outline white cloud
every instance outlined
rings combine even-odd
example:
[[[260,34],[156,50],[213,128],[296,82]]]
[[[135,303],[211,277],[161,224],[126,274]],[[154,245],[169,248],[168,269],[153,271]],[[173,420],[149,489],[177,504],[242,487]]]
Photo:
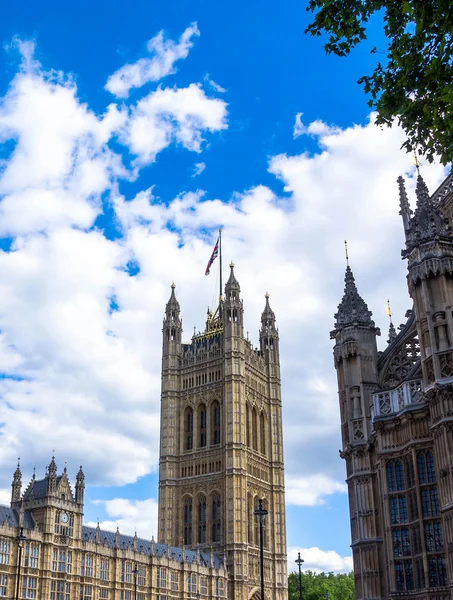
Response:
[[[334,494],[347,492],[347,487],[345,483],[337,481],[321,473],[303,477],[290,476],[286,478],[286,484],[285,488],[286,492],[286,503],[291,505],[304,506],[313,506],[327,503],[325,497]]]
[[[185,88],[171,88],[159,89],[140,100],[132,111],[130,119],[122,136],[123,141],[135,155],[138,155],[140,163],[145,164],[154,160],[157,153],[174,141],[191,151],[200,152],[203,140],[203,131],[213,132],[222,130],[227,127],[226,114],[226,103],[218,99],[208,98],[199,85],[191,84]]]
[[[201,163],[196,163],[194,166],[194,173],[193,171],[192,177],[195,177],[199,175],[205,170],[206,166],[207,165],[203,162],[199,162]]]
[[[303,548],[298,548],[290,547],[288,550],[288,571],[296,571],[299,567],[294,563],[298,556],[299,551],[301,556],[304,561],[302,568],[303,572],[309,570],[318,573],[322,572],[347,573],[353,570],[353,565],[352,556],[345,556],[343,557],[333,550],[323,550],[317,547]]]
[[[120,533],[128,535],[133,535],[137,532],[138,536],[145,539],[150,539],[154,536],[157,541],[157,503],[155,499],[151,498],[144,500],[132,500],[120,498],[116,498],[111,500],[97,500],[93,501],[94,504],[103,505],[110,519],[99,522],[100,528],[109,531],[116,531],[118,526]],[[88,522],[87,525],[95,527],[97,522]]]
[[[8,505],[10,504],[11,496],[11,490],[9,489],[0,489],[0,504],[3,505]]]
[[[121,177],[138,177],[138,171],[128,172],[108,144],[117,131],[143,164],[172,142],[199,153],[205,133],[226,129],[226,103],[208,97],[196,83],[183,88],[158,89],[132,106],[120,109],[114,104],[99,117],[78,99],[74,82],[60,74],[51,77],[35,67],[18,73],[0,107],[0,140],[17,142],[0,171],[0,228],[14,237],[10,251],[0,251],[0,364],[6,376],[0,380],[0,409],[2,416],[0,487],[8,487],[17,456],[21,456],[25,468],[47,464],[53,447],[61,461],[67,459],[71,470],[83,459],[88,484],[127,484],[156,468],[159,440],[161,317],[174,279],[188,339],[193,325],[200,329],[205,319],[205,304],[212,299],[213,279],[203,275],[218,225],[224,224],[224,261],[235,260],[245,306],[245,328],[256,343],[265,290],[269,290],[280,330],[288,502],[316,505],[335,493],[344,493],[344,464],[339,458],[340,434],[335,376],[331,361],[333,315],[342,294],[343,240],[348,239],[351,259],[359,289],[384,329],[388,323],[382,304],[390,296],[396,324],[410,304],[405,287],[405,265],[399,258],[404,236],[398,213],[396,176],[414,171],[410,158],[399,151],[404,136],[398,128],[382,131],[370,123],[342,129],[313,126],[321,151],[311,156],[281,154],[270,159],[269,170],[285,187],[284,197],[262,184],[222,200],[210,198],[206,192],[184,193],[173,199],[155,200],[150,186],[129,199],[117,191]],[[102,209],[101,196],[107,192],[124,237],[112,241],[91,226]],[[433,190],[445,172],[437,165],[423,167],[427,183]],[[132,277],[125,266],[131,261],[139,266],[139,273]]]
[[[296,114],[294,127],[293,130],[293,137],[296,138],[302,135],[308,135],[322,138],[323,136],[328,135],[332,133],[340,133],[341,129],[336,127],[330,126],[321,120],[316,120],[312,122],[307,126],[303,124],[302,119],[303,113],[300,112]]]
[[[131,88],[138,88],[151,81],[157,81],[175,72],[175,64],[178,60],[185,59],[193,45],[193,39],[200,35],[196,22],[192,23],[182,34],[177,44],[172,40],[166,39],[164,32],[160,31],[157,35],[148,41],[147,48],[152,58],[141,58],[137,62],[123,66],[109,77],[105,88],[117,97],[126,98]]]
[[[206,74],[204,78],[204,79],[208,85],[212,87],[216,92],[221,93],[226,93],[228,90],[218,84],[213,80],[209,77],[209,74]]]

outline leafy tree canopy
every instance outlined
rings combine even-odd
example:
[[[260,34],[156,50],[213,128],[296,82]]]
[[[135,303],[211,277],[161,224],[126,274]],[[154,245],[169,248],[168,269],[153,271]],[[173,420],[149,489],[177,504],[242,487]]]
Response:
[[[348,574],[320,573],[315,573],[311,571],[302,573],[302,588],[303,600],[355,600],[354,581],[354,577],[352,572]],[[293,572],[289,574],[288,583],[289,600],[299,600],[299,577],[298,572]]]
[[[326,52],[345,57],[360,42],[366,39],[366,27],[374,12],[382,16],[387,40],[386,59],[383,63],[378,62],[373,74],[361,77],[358,81],[371,96],[369,105],[377,110],[377,125],[391,125],[396,118],[406,133],[407,141],[402,145],[406,150],[426,155],[431,163],[436,153],[444,164],[451,163],[453,156],[453,13],[451,0],[308,0],[307,10],[315,13],[313,21],[305,31],[315,36],[328,35],[328,40],[325,45]],[[377,49],[373,48],[372,53],[378,53]]]

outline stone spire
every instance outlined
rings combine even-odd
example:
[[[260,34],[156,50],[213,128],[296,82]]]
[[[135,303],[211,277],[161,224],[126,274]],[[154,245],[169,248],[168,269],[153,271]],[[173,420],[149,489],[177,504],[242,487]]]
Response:
[[[18,458],[18,462],[17,467],[13,475],[12,488],[11,503],[18,502],[21,498],[22,476],[20,465],[20,458]]]
[[[402,216],[405,233],[409,228],[409,222],[413,214],[410,206],[407,194],[403,177],[399,176],[397,180],[399,187],[399,197],[400,209],[399,214]]]
[[[415,212],[410,218],[406,227],[405,224],[406,242],[406,248],[402,252],[403,258],[407,258],[413,249],[426,242],[434,240],[438,240],[451,241],[452,231],[447,219],[441,213],[430,197],[429,191],[425,182],[420,173],[417,178],[416,190],[417,204]],[[400,204],[401,202],[401,193],[400,195]]]
[[[389,329],[389,333],[387,343],[390,345],[396,339],[397,335],[397,333],[394,326],[392,321],[390,321]]]
[[[260,338],[260,346],[262,352],[276,350],[278,353],[278,331],[276,327],[276,323],[275,314],[271,308],[269,302],[269,293],[266,293],[265,297],[266,301],[264,309],[261,316],[261,326],[259,334]]]
[[[265,296],[266,301],[265,306],[261,316],[261,330],[262,334],[269,333],[275,334],[277,332],[275,324],[276,321],[275,314],[271,308],[269,302],[269,293],[266,293]]]
[[[387,300],[387,305],[386,310],[387,314],[389,317],[389,334],[387,342],[389,345],[396,339],[397,335],[395,328],[392,321],[392,313],[390,304],[390,300]]]
[[[234,263],[230,262],[230,275],[225,287],[225,297],[223,315],[225,330],[225,335],[238,335],[242,338],[243,330],[243,305],[240,296],[240,286],[234,274]]]
[[[85,476],[81,464],[76,477],[75,494],[75,500],[77,504],[83,505],[84,499],[85,480]]]
[[[57,468],[54,455],[53,455],[51,461],[48,467],[46,478],[47,478],[47,492],[50,496],[56,493]]]
[[[225,286],[225,292],[227,300],[233,292],[237,292],[237,297],[239,297],[240,290],[240,286],[235,276],[234,271],[234,264],[232,261],[229,266],[230,266],[230,275],[228,280]]]
[[[357,289],[352,271],[348,263],[346,268],[345,277],[345,285],[344,294],[341,302],[338,306],[338,312],[334,315],[335,321],[335,327],[331,334],[332,339],[341,331],[345,328],[351,326],[355,326],[366,327],[378,331],[373,320],[371,319],[372,313],[365,302],[359,294]]]
[[[176,287],[174,283],[172,283],[171,288],[171,294],[166,306],[165,315],[165,320],[168,322],[175,322],[179,321],[180,309],[180,305],[175,295],[175,287]]]

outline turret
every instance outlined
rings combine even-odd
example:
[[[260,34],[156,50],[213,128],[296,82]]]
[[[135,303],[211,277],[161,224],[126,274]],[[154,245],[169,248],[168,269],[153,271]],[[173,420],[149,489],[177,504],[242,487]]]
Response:
[[[57,467],[54,456],[52,456],[52,459],[48,467],[47,476],[46,474],[47,482],[47,495],[55,495],[56,491],[57,477]]]
[[[182,332],[182,323],[180,317],[180,306],[175,295],[175,284],[172,282],[171,289],[171,293],[170,298],[166,305],[165,314],[163,325],[163,355],[164,359],[170,355],[178,355],[180,348]]]
[[[17,467],[13,475],[12,485],[11,502],[11,506],[13,503],[20,502],[21,496],[22,478],[22,474],[20,468],[20,459],[18,459]]]
[[[379,511],[373,495],[373,487],[376,477],[374,469],[371,408],[372,404],[372,395],[378,385],[376,336],[381,333],[372,319],[372,314],[367,305],[358,292],[351,268],[347,263],[344,294],[335,317],[335,327],[331,334],[331,338],[335,339],[334,356],[338,379],[343,448],[339,455],[346,460],[347,483],[349,490],[349,496],[354,572],[368,571],[367,578],[361,578],[361,585],[357,592],[357,598],[383,598],[382,594],[379,567],[370,572],[370,565],[382,565],[382,541],[378,515]]]
[[[243,337],[243,304],[240,298],[240,286],[234,274],[234,263],[230,262],[230,275],[225,287],[225,297],[223,315],[225,326],[225,336],[238,336]]]
[[[260,348],[264,355],[269,357],[272,360],[278,360],[279,348],[278,330],[276,327],[276,322],[275,315],[270,306],[269,301],[269,295],[267,292],[265,296],[266,300],[265,307],[261,316],[260,341]]]
[[[346,270],[344,295],[335,315],[335,327],[331,334],[331,338],[335,340],[334,354],[339,386],[343,444],[344,448],[351,443],[363,443],[369,436],[371,432],[371,395],[377,382],[377,350],[376,337],[380,332],[371,318],[372,314],[367,305],[358,292],[352,271],[348,263]]]
[[[80,505],[83,505],[84,501],[85,478],[85,477],[81,464],[76,478],[75,493],[75,502]]]
[[[453,321],[452,316],[453,282],[453,234],[449,223],[442,212],[440,202],[434,202],[420,173],[417,178],[416,192],[417,200],[416,210],[405,226],[406,247],[402,252],[403,258],[408,258],[408,283],[409,293],[413,300],[422,362],[423,376],[425,388],[437,383],[451,382],[453,375]]]

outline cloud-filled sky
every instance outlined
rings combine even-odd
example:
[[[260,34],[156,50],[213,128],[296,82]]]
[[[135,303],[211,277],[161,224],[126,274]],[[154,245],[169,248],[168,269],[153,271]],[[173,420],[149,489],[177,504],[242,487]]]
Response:
[[[356,80],[371,65],[364,48],[346,61],[325,56],[320,42],[302,35],[308,18],[301,3],[289,0],[277,8],[272,2],[230,3],[228,10],[197,0],[189,4],[176,0],[165,7],[140,0],[126,10],[114,2],[107,14],[83,0],[72,13],[54,1],[46,0],[26,11],[12,5],[0,26],[3,65],[0,80],[0,502],[8,503],[11,476],[19,455],[25,480],[35,467],[41,477],[54,449],[61,470],[66,460],[73,475],[81,459],[88,480],[85,520],[143,536],[156,535],[161,333],[161,319],[173,280],[181,306],[186,339],[203,327],[207,306],[215,303],[218,264],[209,278],[203,275],[219,226],[224,226],[224,263],[234,260],[244,299],[246,330],[255,342],[267,290],[278,321],[281,341],[289,561],[301,550],[308,569],[343,571],[351,569],[349,529],[344,465],[338,455],[340,440],[336,385],[329,334],[343,287],[344,261],[343,242],[346,238],[357,284],[383,332],[379,348],[385,348],[388,324],[383,305],[390,297],[396,325],[411,305],[405,288],[405,266],[399,256],[404,240],[398,210],[396,177],[403,173],[413,194],[414,162],[399,149],[404,138],[399,128],[377,129]],[[433,191],[445,174],[442,166],[422,166],[427,184]],[[378,26],[370,37],[379,40]]]

